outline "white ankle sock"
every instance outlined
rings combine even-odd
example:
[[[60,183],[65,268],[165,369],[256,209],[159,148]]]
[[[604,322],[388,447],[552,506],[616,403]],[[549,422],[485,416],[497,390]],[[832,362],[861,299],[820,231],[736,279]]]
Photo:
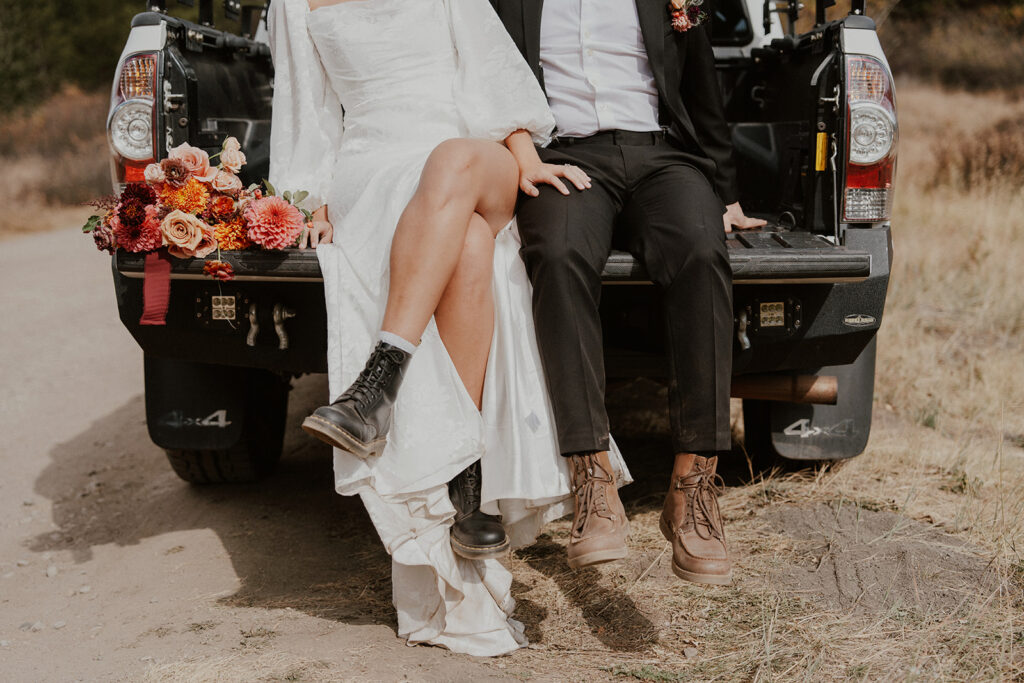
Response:
[[[390,345],[400,349],[411,355],[416,351],[417,345],[407,340],[400,336],[390,332],[384,331],[379,332],[379,340]]]

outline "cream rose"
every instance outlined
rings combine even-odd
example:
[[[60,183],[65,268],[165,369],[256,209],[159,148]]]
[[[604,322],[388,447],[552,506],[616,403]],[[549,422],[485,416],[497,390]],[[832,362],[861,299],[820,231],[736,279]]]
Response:
[[[166,216],[160,225],[160,231],[164,245],[168,247],[168,253],[178,258],[200,257],[209,254],[212,249],[207,249],[207,236],[212,242],[212,229],[197,217],[176,209]],[[205,248],[205,254],[198,253]]]
[[[243,187],[241,180],[237,176],[230,172],[226,171],[218,171],[213,179],[211,185],[214,190],[226,194],[232,194],[241,191]]]
[[[226,170],[232,173],[238,173],[245,164],[247,160],[245,154],[239,150],[225,149],[221,154],[220,159],[222,167]]]
[[[151,185],[159,185],[164,183],[166,179],[164,172],[160,164],[154,163],[147,166],[144,172],[144,177],[146,182]]]
[[[169,153],[168,158],[182,161],[194,177],[203,182],[210,182],[215,176],[218,170],[211,168],[209,154],[203,150],[185,143],[173,149]]]
[[[225,139],[222,148],[223,151],[238,151],[242,148],[239,142],[236,138],[232,136]]]

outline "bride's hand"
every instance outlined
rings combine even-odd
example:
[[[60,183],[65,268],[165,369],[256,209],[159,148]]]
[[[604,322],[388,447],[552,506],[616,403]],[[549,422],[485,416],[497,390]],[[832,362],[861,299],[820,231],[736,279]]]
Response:
[[[591,178],[579,167],[569,164],[563,164],[559,165],[542,163],[538,163],[521,169],[520,176],[520,189],[529,196],[534,197],[539,195],[538,184],[550,184],[565,196],[570,192],[561,179],[563,178],[571,182],[578,190],[583,191],[591,187]]]
[[[329,221],[321,220],[314,220],[307,223],[301,234],[298,245],[300,249],[304,249],[308,246],[315,248],[320,244],[330,244],[333,240],[333,226]]]

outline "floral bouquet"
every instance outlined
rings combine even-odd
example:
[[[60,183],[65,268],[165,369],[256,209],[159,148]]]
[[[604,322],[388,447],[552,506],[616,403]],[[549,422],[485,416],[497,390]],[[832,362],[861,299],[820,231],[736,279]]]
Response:
[[[217,251],[217,258],[204,264],[204,273],[218,280],[231,280],[234,276],[232,265],[219,259],[220,250],[240,250],[255,247],[271,250],[279,250],[296,244],[307,221],[311,220],[310,213],[295,206],[309,195],[305,192],[285,192],[281,198],[267,181],[265,192],[258,184],[245,188],[237,174],[247,162],[237,139],[230,137],[224,141],[217,166],[213,166],[208,152],[185,143],[172,150],[166,159],[145,169],[145,183],[129,183],[119,196],[111,196],[91,203],[101,212],[89,218],[82,232],[91,233],[98,249],[112,254],[118,249],[135,253],[152,253],[165,247],[168,255],[179,258],[206,258]]]
[[[670,0],[668,8],[671,16],[671,20],[672,28],[678,32],[683,33],[702,24],[707,18],[707,14],[702,8],[704,0]]]

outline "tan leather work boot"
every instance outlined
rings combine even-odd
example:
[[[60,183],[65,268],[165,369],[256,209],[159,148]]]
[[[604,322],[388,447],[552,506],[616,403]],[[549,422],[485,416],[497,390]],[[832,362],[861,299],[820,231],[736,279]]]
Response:
[[[628,535],[628,523],[623,506],[618,496],[614,476],[607,452],[570,456],[571,483],[574,496],[574,515],[572,531],[568,548],[568,563],[571,568],[580,568],[625,558],[628,553],[625,540]]]
[[[731,581],[731,565],[725,541],[723,525],[717,499],[724,484],[716,473],[717,457],[706,458],[697,456],[688,475],[674,477],[660,521],[661,531],[673,546],[672,570],[678,577],[693,582],[717,585],[729,585]]]

